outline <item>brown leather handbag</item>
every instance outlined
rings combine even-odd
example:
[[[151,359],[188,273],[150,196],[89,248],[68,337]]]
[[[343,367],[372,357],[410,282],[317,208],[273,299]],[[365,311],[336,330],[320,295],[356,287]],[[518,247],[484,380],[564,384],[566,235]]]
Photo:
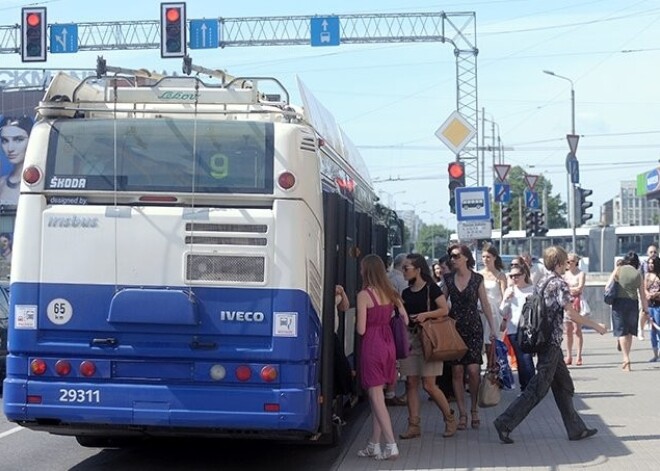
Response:
[[[429,319],[421,323],[421,329],[420,334],[424,357],[426,361],[443,361],[456,360],[462,358],[466,353],[468,349],[465,343],[455,327],[455,320],[447,316],[439,318]],[[430,312],[430,291],[427,300],[427,308]]]

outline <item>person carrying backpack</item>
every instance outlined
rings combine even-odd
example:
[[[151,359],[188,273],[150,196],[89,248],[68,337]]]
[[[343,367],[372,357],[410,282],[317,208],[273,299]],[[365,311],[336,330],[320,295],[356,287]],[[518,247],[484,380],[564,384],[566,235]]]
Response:
[[[598,432],[596,428],[588,428],[575,409],[573,402],[574,384],[563,358],[562,345],[563,322],[564,312],[575,322],[592,328],[602,335],[608,331],[605,326],[579,314],[572,305],[568,286],[562,277],[567,268],[567,252],[562,248],[555,245],[544,250],[543,262],[548,272],[537,284],[537,292],[542,291],[543,306],[540,313],[546,318],[544,324],[549,325],[549,337],[547,341],[536,345],[537,360],[536,373],[531,379],[525,389],[494,422],[500,441],[506,445],[514,442],[510,434],[545,396],[551,388],[567,432],[569,440],[581,440],[592,436]],[[543,339],[545,334],[538,337]]]

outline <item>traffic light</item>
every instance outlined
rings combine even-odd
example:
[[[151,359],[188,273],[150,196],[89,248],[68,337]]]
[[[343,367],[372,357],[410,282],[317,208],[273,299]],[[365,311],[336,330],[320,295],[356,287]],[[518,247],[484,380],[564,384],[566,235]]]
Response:
[[[526,237],[531,237],[535,234],[536,224],[536,214],[537,213],[530,211],[526,213],[525,220],[525,225]]]
[[[186,54],[186,2],[180,2],[178,3],[161,3],[161,20],[160,24],[161,50],[161,58],[183,58]]]
[[[502,205],[500,210],[501,212],[501,235],[503,236],[509,233],[511,229],[512,218],[511,215],[511,208],[506,205]]]
[[[591,213],[587,213],[586,211],[593,206],[593,202],[587,201],[587,197],[591,196],[593,193],[593,191],[589,189],[584,189],[576,186],[575,199],[575,203],[577,211],[576,221],[580,226],[594,217]]]
[[[46,61],[47,52],[46,41],[47,29],[46,10],[43,6],[38,8],[22,8],[21,13],[21,32],[22,36],[21,51],[21,58],[23,62],[42,62]]]
[[[545,214],[542,212],[538,212],[537,214],[536,212],[535,227],[535,235],[537,236],[541,236],[545,235],[548,231],[548,228],[546,227],[545,218]]]
[[[461,187],[465,187],[465,170],[464,163],[459,161],[448,163],[448,176],[449,200],[450,212],[456,215],[456,208],[455,189]]]

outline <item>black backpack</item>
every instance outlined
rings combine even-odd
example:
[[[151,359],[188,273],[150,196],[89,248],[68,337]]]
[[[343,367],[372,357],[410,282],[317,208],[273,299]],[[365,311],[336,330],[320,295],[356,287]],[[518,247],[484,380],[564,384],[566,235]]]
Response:
[[[546,351],[551,341],[553,330],[552,324],[546,313],[546,307],[544,297],[544,292],[548,284],[554,277],[550,277],[542,286],[540,291],[534,290],[534,293],[527,297],[522,309],[517,332],[517,340],[522,351],[526,353],[540,353]]]

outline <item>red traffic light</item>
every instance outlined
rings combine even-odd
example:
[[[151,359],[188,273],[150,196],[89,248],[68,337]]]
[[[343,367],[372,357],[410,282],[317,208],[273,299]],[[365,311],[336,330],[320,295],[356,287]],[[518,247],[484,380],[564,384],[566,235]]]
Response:
[[[168,8],[166,11],[166,18],[168,22],[178,22],[181,16],[181,13],[179,8]]]
[[[448,172],[450,177],[455,179],[459,179],[463,177],[464,175],[464,167],[462,163],[457,162],[453,162],[449,164],[448,168]]]
[[[41,15],[37,13],[31,13],[27,15],[26,20],[27,25],[31,27],[36,27],[40,25],[41,21]]]

